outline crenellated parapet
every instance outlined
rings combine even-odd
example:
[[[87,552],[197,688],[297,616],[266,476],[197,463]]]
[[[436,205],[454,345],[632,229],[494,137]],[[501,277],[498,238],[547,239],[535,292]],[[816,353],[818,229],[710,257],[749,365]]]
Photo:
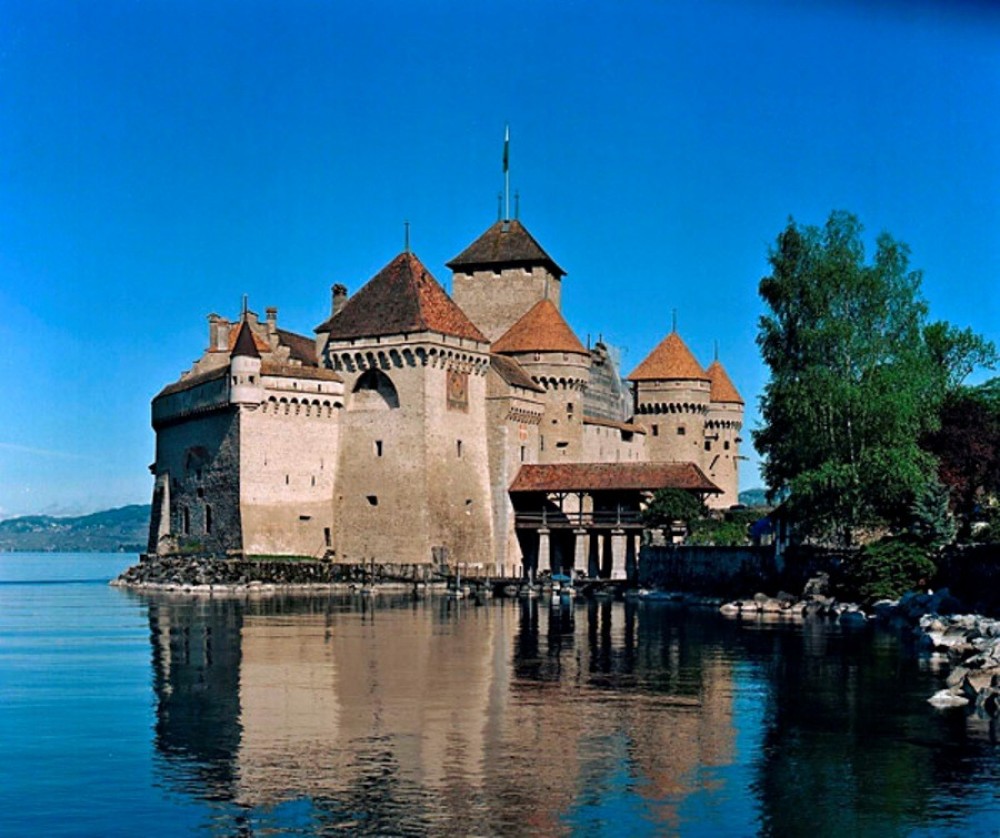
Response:
[[[427,367],[461,372],[484,377],[489,367],[489,356],[486,350],[475,351],[470,348],[452,347],[435,342],[417,343],[405,338],[398,345],[358,346],[340,346],[331,342],[325,349],[325,357],[334,371],[352,374],[374,369],[386,370]]]

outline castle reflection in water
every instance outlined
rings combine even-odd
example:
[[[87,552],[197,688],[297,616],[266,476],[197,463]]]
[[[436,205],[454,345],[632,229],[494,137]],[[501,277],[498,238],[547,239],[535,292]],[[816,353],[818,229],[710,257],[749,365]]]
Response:
[[[497,601],[480,608],[467,601],[378,597],[376,604],[349,597],[196,600],[160,597],[149,598],[156,710],[156,745],[167,788],[219,803],[231,811],[271,811],[294,800],[307,808],[310,828],[332,827],[394,833],[457,831],[474,833],[563,832],[567,814],[580,807],[599,807],[625,789],[644,819],[671,829],[682,801],[694,791],[711,795],[720,782],[712,769],[733,761],[733,664],[714,643],[698,643],[699,622],[676,618],[669,610],[628,603],[590,602],[560,607],[537,601]]]

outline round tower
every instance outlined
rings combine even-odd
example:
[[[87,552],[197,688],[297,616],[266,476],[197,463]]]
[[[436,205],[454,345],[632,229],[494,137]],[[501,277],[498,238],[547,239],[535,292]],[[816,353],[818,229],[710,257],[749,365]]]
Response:
[[[716,358],[706,371],[711,383],[709,410],[705,427],[705,439],[703,471],[722,490],[724,494],[710,496],[706,502],[710,507],[723,509],[728,508],[738,503],[738,476],[740,435],[744,412],[744,402],[720,362]]]
[[[573,332],[551,300],[543,299],[536,304],[492,344],[492,352],[515,358],[535,382],[545,390],[543,398],[545,410],[539,429],[539,463],[580,462],[583,455],[583,428],[584,396],[590,368],[590,354]]]
[[[707,441],[704,436],[710,405],[711,380],[676,332],[671,332],[626,379],[632,383],[636,418],[647,427],[646,446],[648,459],[652,462],[694,462],[701,467]]]
[[[238,404],[260,404],[263,399],[263,387],[261,379],[261,357],[248,322],[243,319],[230,358],[230,402]]]

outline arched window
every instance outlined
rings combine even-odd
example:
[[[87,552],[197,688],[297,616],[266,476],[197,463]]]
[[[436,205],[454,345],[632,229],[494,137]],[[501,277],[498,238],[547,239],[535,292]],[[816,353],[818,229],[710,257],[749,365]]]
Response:
[[[369,369],[359,377],[354,387],[350,406],[352,410],[393,409],[399,407],[399,400],[397,391],[390,378],[384,373],[376,369]]]

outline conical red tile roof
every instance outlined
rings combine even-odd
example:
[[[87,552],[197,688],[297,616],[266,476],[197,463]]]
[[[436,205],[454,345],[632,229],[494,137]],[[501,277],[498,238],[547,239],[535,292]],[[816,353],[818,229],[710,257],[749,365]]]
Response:
[[[457,269],[474,270],[478,268],[495,268],[503,265],[514,266],[542,265],[558,278],[566,274],[541,247],[520,221],[515,219],[496,222],[460,254],[446,264],[453,270]]]
[[[537,303],[492,344],[493,353],[512,354],[527,352],[565,352],[586,355],[590,355],[550,299],[543,299]]]
[[[452,300],[413,253],[403,252],[394,259],[347,301],[342,310],[317,328],[316,332],[328,332],[333,340],[352,339],[428,331],[488,343],[487,339]]]
[[[744,404],[743,400],[719,360],[714,360],[706,371],[711,383],[710,400],[714,402]]]
[[[680,337],[676,332],[671,332],[633,371],[627,378],[632,381],[689,380],[711,380]]]

